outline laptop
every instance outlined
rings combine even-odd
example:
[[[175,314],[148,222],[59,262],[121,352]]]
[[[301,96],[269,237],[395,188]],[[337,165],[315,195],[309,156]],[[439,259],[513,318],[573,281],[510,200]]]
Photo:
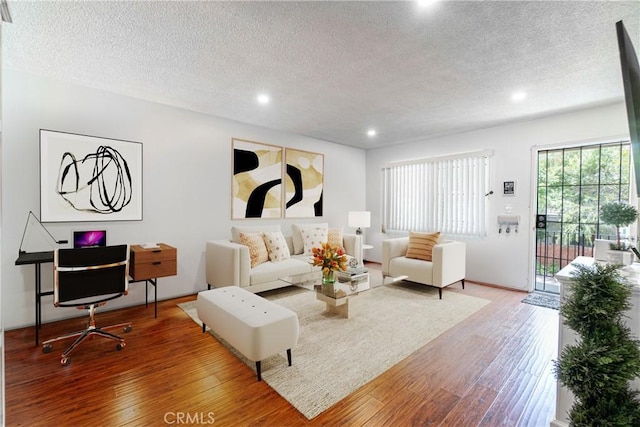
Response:
[[[73,231],[73,248],[82,248],[91,247],[106,246],[106,230],[92,230],[88,231]]]

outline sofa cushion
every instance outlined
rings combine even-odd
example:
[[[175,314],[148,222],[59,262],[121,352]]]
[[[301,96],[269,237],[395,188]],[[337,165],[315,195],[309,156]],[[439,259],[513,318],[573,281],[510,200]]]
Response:
[[[302,235],[304,247],[303,255],[312,255],[312,249],[315,247],[320,247],[322,244],[327,242],[327,228],[306,228],[302,230]]]
[[[250,233],[240,232],[240,243],[248,247],[249,249],[250,262],[252,268],[269,260],[268,253],[263,237],[262,233]]]
[[[304,243],[302,237],[302,230],[308,228],[323,228],[328,229],[328,223],[309,223],[305,224],[293,224],[292,227],[293,253],[294,254],[302,254],[304,251]]]
[[[284,236],[279,230],[278,232],[263,232],[264,241],[268,252],[269,260],[273,262],[279,262],[286,259],[290,258],[290,254],[288,245]]]
[[[267,262],[259,265],[252,269],[250,279],[250,285],[254,285],[279,280],[294,275],[307,273],[311,272],[312,266],[311,264],[300,259],[290,258],[277,263],[271,262]]]
[[[419,283],[431,285],[434,283],[433,276],[433,263],[422,260],[403,257],[397,257],[389,260],[388,275],[393,276],[406,276],[406,280]]]
[[[281,228],[279,224],[273,225],[251,226],[231,226],[231,240],[236,243],[242,243],[240,240],[240,232],[251,233],[260,233],[269,231],[270,232],[281,231]]]
[[[406,257],[428,261],[432,261],[432,252],[433,248],[438,242],[440,232],[432,233],[425,233],[409,232],[409,242]]]

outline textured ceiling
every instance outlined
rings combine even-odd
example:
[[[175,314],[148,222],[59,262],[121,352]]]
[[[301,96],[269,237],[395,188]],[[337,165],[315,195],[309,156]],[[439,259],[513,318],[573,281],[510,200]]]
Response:
[[[266,127],[357,147],[370,148],[443,135],[620,101],[623,93],[614,22],[622,19],[640,53],[640,2],[542,1],[446,1],[423,10],[414,2],[277,2],[93,1],[89,2],[45,1],[31,2],[8,0],[13,23],[2,25],[3,61],[5,67]],[[525,102],[512,103],[509,96],[517,89],[529,93]],[[269,92],[271,103],[264,107],[255,102],[257,92]],[[379,135],[370,139],[365,132],[373,126]]]

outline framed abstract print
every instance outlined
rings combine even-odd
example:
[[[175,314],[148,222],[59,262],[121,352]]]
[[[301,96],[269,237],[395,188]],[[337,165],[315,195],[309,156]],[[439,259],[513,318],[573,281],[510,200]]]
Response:
[[[233,172],[232,183],[232,219],[263,218],[282,218],[282,175],[283,153],[282,147],[255,142],[238,139],[232,139]]]
[[[285,217],[290,218],[297,218],[320,217],[323,215],[323,193],[324,155],[291,148],[285,148],[285,155],[286,166],[285,171]]]
[[[40,129],[40,205],[42,222],[111,221],[142,220],[142,143]]]

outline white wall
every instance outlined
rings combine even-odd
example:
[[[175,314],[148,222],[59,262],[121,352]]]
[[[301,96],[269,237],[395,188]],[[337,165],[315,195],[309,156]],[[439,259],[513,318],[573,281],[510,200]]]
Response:
[[[30,210],[39,215],[39,128],[143,142],[143,221],[119,222],[46,224],[47,229],[58,239],[70,239],[72,231],[98,227],[108,229],[108,243],[164,242],[178,248],[178,276],[159,279],[158,298],[163,299],[195,293],[206,288],[204,273],[205,240],[229,237],[232,223],[257,224],[280,222],[285,233],[289,233],[291,223],[313,221],[309,219],[231,221],[231,137],[239,138],[322,153],[325,157],[324,221],[352,232],[347,226],[347,211],[364,209],[366,158],[363,150],[291,134],[287,134],[101,91],[40,78],[4,69],[2,99],[4,106],[2,160],[2,227],[1,258],[2,316],[5,329],[34,325],[34,266],[14,266],[27,215]],[[109,309],[144,303],[144,284],[131,284],[129,296],[108,303]],[[79,315],[74,309],[54,309],[50,296],[43,299],[43,321]],[[51,288],[51,264],[43,266],[43,289]]]
[[[532,147],[607,140],[628,134],[624,104],[619,104],[452,136],[367,151],[248,125],[83,87],[65,84],[3,69],[2,220],[1,264],[2,312],[4,327],[9,329],[34,324],[34,267],[14,265],[28,211],[39,213],[38,130],[42,128],[143,142],[144,163],[144,220],[139,222],[68,223],[46,224],[57,239],[70,239],[72,230],[100,227],[108,230],[110,243],[162,241],[178,247],[178,276],[159,279],[159,299],[194,293],[206,288],[204,276],[204,242],[210,239],[227,237],[232,223],[255,224],[281,222],[286,233],[296,220],[230,221],[231,138],[235,137],[318,152],[325,154],[325,219],[332,225],[346,227],[347,211],[366,209],[372,211],[372,227],[366,230],[366,241],[375,248],[366,252],[367,260],[380,261],[383,235],[380,231],[380,169],[387,162],[487,149],[493,149],[491,187],[495,194],[489,197],[489,233],[485,239],[468,241],[467,279],[520,289],[529,289],[531,251],[533,239],[530,203],[532,187]],[[498,235],[495,217],[504,211],[505,204],[512,204],[514,212],[523,218],[519,234]],[[129,296],[109,303],[110,309],[144,302],[143,284],[133,284]],[[74,315],[67,310],[53,308],[50,296],[43,299],[43,320],[49,321]],[[516,181],[516,197],[501,196],[502,181]],[[51,287],[51,266],[43,267],[44,288]]]
[[[381,202],[380,180],[382,166],[393,161],[422,158],[487,149],[495,150],[491,162],[491,181],[490,188],[495,193],[488,198],[489,233],[485,239],[467,241],[467,279],[522,290],[532,289],[531,278],[534,239],[532,218],[535,213],[535,203],[531,207],[532,187],[532,146],[554,146],[579,142],[607,141],[613,138],[629,137],[624,103],[618,104],[472,132],[367,151],[367,209],[372,212],[372,227],[367,230],[367,243],[374,245],[374,249],[367,251],[367,259],[381,261],[381,242],[386,236],[381,233]],[[504,213],[507,203],[513,206],[513,214],[521,215],[521,226],[518,234],[498,234],[496,216]],[[502,196],[503,181],[516,181],[516,196]]]
[[[4,328],[2,316],[2,298],[1,285],[0,288],[0,425],[5,425],[5,374],[4,335]],[[2,28],[3,22],[0,18],[0,163],[1,165],[2,149],[2,139],[3,135],[2,128],[2,80],[2,57]],[[1,219],[2,215],[1,204],[0,207],[0,243],[2,240],[2,226]],[[0,276],[1,278],[2,266],[0,263]],[[0,260],[1,258],[2,249],[0,246]],[[0,194],[1,192],[1,185],[0,187]]]

